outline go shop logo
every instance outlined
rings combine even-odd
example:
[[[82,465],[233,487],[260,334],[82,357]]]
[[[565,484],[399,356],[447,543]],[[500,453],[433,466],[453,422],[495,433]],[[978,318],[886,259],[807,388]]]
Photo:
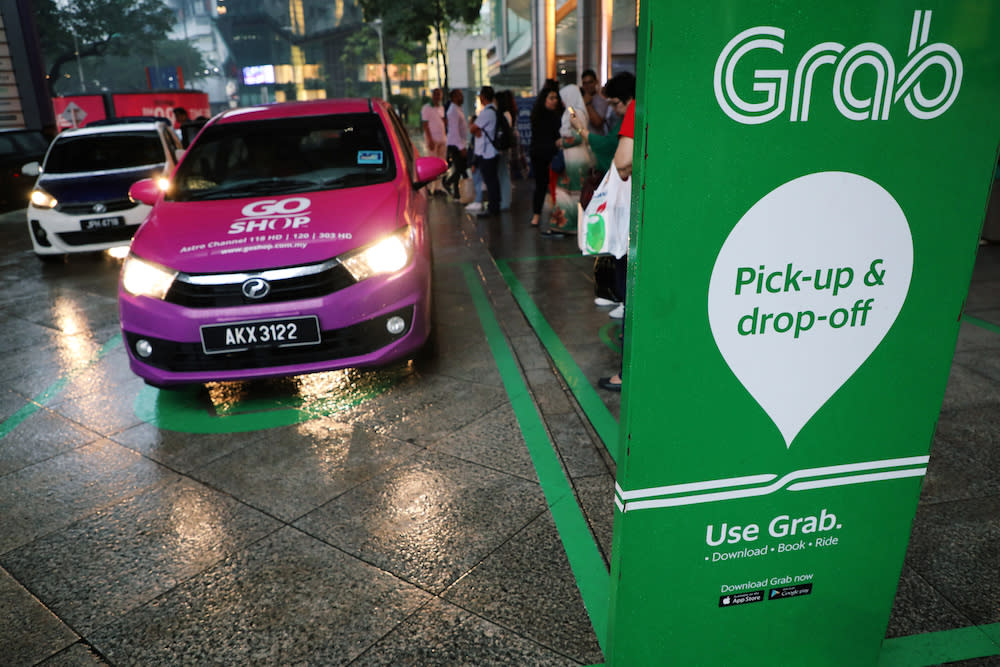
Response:
[[[956,100],[961,87],[963,71],[962,58],[953,46],[942,43],[929,43],[931,11],[918,11],[914,13],[909,42],[908,58],[899,72],[891,54],[884,46],[869,41],[849,49],[838,42],[824,42],[809,49],[800,59],[793,73],[786,69],[754,69],[751,90],[766,97],[763,101],[748,101],[736,87],[733,74],[745,57],[750,61],[764,49],[784,54],[785,31],[781,28],[761,26],[748,29],[738,34],[725,46],[716,63],[714,74],[714,89],[717,102],[726,115],[739,123],[751,125],[766,123],[784,114],[789,106],[789,84],[791,84],[790,117],[791,122],[808,121],[815,73],[824,65],[835,66],[832,90],[833,103],[842,115],[851,120],[888,120],[891,108],[901,102],[914,118],[929,120],[944,114]],[[932,67],[942,67],[944,75],[941,89],[926,93],[921,87],[920,78]],[[858,96],[854,88],[854,78],[862,71],[860,79],[870,88]]]
[[[300,197],[293,197],[280,200],[270,199],[258,201],[245,205],[241,212],[243,216],[230,224],[229,235],[274,231],[295,230],[310,223],[309,210],[311,203],[308,198]]]

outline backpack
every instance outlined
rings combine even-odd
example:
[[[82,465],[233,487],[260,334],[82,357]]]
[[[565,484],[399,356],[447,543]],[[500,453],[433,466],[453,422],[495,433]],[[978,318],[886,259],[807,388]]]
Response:
[[[496,150],[500,151],[509,150],[514,146],[513,131],[505,116],[494,108],[497,119],[495,134],[493,138],[486,135],[490,142]]]

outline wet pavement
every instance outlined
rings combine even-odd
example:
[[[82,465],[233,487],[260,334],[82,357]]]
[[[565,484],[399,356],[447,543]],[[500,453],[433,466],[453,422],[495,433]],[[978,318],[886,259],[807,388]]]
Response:
[[[0,216],[0,350],[5,361],[0,373],[0,663],[12,665],[291,664],[336,665],[590,665],[603,663],[619,396],[594,388],[597,377],[613,373],[619,362],[617,325],[593,301],[592,260],[578,256],[575,238],[543,239],[529,226],[531,183],[516,180],[513,209],[494,219],[475,219],[444,196],[431,200],[435,269],[436,355],[372,371],[353,370],[278,380],[215,384],[179,391],[157,391],[130,373],[119,335],[115,290],[119,262],[103,256],[75,256],[60,264],[42,264],[33,256],[21,212]],[[1000,246],[982,246],[883,656],[883,665],[1000,665],[1000,257]]]

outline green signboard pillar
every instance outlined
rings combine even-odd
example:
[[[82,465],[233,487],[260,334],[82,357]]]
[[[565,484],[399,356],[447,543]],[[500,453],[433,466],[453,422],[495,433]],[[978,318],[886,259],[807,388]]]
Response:
[[[641,3],[635,160],[622,433],[617,479],[608,659],[610,665],[875,665],[887,626],[952,359],[1000,139],[1000,3],[983,0],[860,1],[712,0],[704,2],[645,2]]]

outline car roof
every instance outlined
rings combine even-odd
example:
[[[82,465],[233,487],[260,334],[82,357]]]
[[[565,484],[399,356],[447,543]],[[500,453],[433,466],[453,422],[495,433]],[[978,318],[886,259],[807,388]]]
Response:
[[[145,131],[151,131],[156,132],[163,124],[156,122],[146,122],[142,123],[125,123],[94,126],[63,130],[56,138],[67,137],[72,137],[122,132],[128,132],[133,133]]]
[[[347,98],[345,99],[318,100],[275,103],[234,109],[224,112],[215,118],[214,124],[240,122],[333,114],[358,113],[370,113],[375,106],[385,106],[383,100],[359,98]]]

